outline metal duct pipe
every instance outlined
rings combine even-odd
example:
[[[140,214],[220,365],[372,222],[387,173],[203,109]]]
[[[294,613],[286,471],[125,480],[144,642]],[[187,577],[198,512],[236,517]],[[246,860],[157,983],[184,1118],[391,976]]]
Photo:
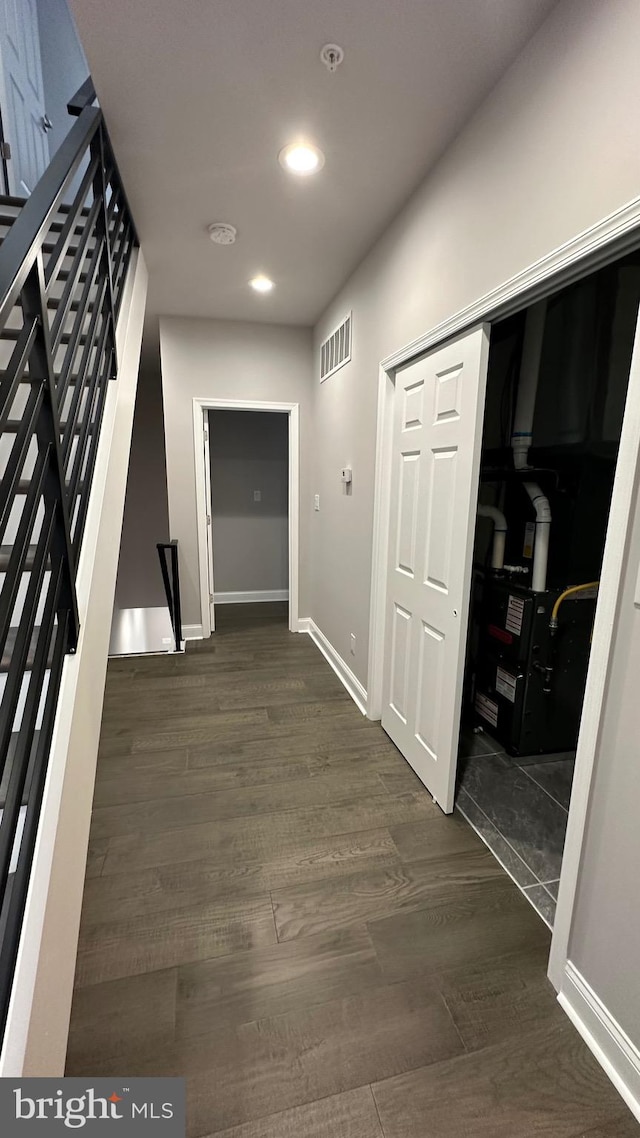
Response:
[[[477,512],[478,516],[490,518],[493,522],[494,526],[493,535],[492,558],[492,569],[502,569],[504,564],[504,559],[507,528],[506,516],[496,507],[482,505],[478,505]]]
[[[528,454],[532,439],[532,432],[546,314],[546,299],[531,306],[527,311],[518,394],[511,441],[515,470],[528,469]],[[522,484],[536,511],[536,523],[532,582],[533,592],[544,592],[546,588],[547,569],[550,533],[551,513],[549,502],[537,483],[527,482]]]

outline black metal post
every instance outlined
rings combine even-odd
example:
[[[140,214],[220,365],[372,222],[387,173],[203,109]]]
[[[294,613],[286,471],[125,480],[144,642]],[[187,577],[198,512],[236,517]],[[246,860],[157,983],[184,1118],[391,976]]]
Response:
[[[75,581],[75,561],[73,553],[67,497],[61,448],[61,430],[57,402],[46,305],[42,253],[40,250],[22,292],[22,303],[25,320],[35,317],[39,319],[38,328],[29,363],[29,377],[42,384],[44,397],[36,431],[39,451],[50,446],[51,460],[44,484],[44,499],[46,504],[57,505],[59,522],[53,536],[51,551],[52,567],[62,562],[63,574],[59,602],[59,614],[69,611],[67,651],[75,653],[79,632],[79,617]]]
[[[178,548],[177,541],[173,541],[171,545],[172,571],[172,576],[174,603],[174,613],[175,621],[174,630],[176,645],[176,651],[181,651],[182,634],[181,611],[178,558]]]
[[[107,217],[105,153],[105,143],[102,125],[91,143],[92,154],[98,158],[98,169],[94,179],[94,196],[101,199],[101,209],[96,225],[96,239],[103,237],[105,242],[103,256],[107,280],[112,331],[113,364],[112,379],[117,376],[117,360],[115,335],[116,313],[114,297],[113,262],[113,254]]]

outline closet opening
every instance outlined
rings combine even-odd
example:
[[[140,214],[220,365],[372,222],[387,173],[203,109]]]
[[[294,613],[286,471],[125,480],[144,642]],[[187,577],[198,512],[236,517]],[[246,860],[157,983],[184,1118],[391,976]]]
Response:
[[[598,591],[640,299],[640,252],[635,252],[491,326],[464,683],[456,804],[549,925],[553,924]]]

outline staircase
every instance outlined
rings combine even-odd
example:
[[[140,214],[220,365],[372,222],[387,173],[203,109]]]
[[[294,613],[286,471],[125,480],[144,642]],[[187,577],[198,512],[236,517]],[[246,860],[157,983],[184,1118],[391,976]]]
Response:
[[[100,110],[89,81],[68,108],[77,120],[29,200],[0,196],[0,1031],[6,1019],[65,656],[76,651],[79,631],[76,579],[105,402],[110,382],[117,377],[115,330],[129,264],[137,238]]]

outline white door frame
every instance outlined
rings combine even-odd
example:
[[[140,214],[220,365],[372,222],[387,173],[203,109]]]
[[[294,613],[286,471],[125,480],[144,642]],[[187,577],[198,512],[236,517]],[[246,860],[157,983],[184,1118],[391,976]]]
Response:
[[[207,514],[211,514],[210,491],[210,480],[207,476],[208,441],[205,454],[205,416],[209,410],[229,410],[286,413],[289,421],[288,454],[288,491],[289,631],[298,632],[299,525],[299,403],[248,401],[193,397],[194,448],[200,601],[203,637],[208,638],[212,633],[211,610],[209,596],[213,589],[213,579],[210,587],[209,560],[212,556],[211,545],[211,527],[207,525]]]
[[[379,372],[373,531],[373,544],[367,715],[379,720],[382,712],[388,546],[389,541],[393,411],[396,369],[482,321],[493,323],[637,248],[640,241],[640,196],[381,362]],[[568,957],[568,947],[593,773],[610,662],[614,622],[622,576],[623,556],[632,522],[631,511],[635,481],[640,474],[640,369],[630,377],[608,526],[581,725],[549,965],[549,977],[557,991],[561,989]]]

